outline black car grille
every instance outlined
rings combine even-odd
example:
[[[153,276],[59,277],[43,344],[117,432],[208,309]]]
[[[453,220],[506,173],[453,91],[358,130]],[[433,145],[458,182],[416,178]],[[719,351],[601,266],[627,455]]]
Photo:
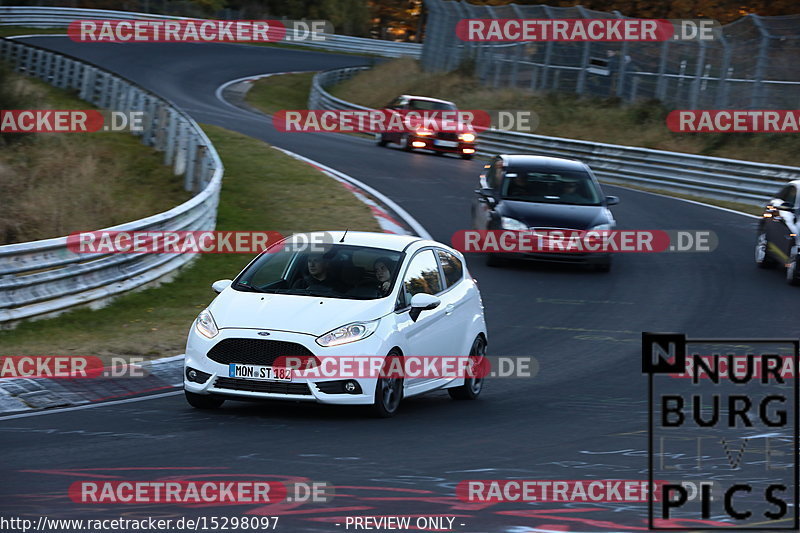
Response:
[[[457,141],[458,139],[458,133],[454,132],[437,132],[436,134],[436,138],[442,140]]]
[[[229,338],[221,341],[211,348],[207,355],[209,359],[222,364],[237,363],[271,366],[278,357],[314,356],[307,348],[300,344],[282,341],[238,338]]]
[[[312,395],[307,383],[276,382],[251,380],[235,378],[218,377],[214,383],[214,387],[218,389],[226,389],[244,391],[281,394],[298,395]]]

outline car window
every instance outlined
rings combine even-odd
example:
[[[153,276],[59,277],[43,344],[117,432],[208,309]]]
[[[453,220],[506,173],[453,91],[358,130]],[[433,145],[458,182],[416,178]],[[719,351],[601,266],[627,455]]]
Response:
[[[777,198],[782,199],[786,205],[794,206],[796,198],[796,189],[793,185],[789,185],[782,189]]]
[[[533,202],[568,204],[577,205],[600,205],[602,199],[599,191],[591,177],[587,172],[579,171],[544,171],[538,168],[510,167],[505,169],[501,190],[501,195],[505,199]]]
[[[410,305],[411,297],[418,293],[436,294],[442,291],[442,284],[439,272],[438,264],[434,255],[433,250],[424,250],[416,255],[411,261],[403,279],[400,304],[403,307]]]
[[[463,267],[461,262],[455,255],[443,250],[436,250],[444,273],[446,284],[448,288],[459,282],[463,277]]]
[[[418,110],[455,110],[457,109],[455,105],[447,103],[430,101],[426,100],[410,100],[408,104],[409,109]]]
[[[375,299],[387,296],[394,284],[402,257],[402,252],[364,246],[332,244],[324,245],[324,250],[308,250],[304,247],[295,248],[281,244],[261,255],[238,276],[233,285],[233,289],[242,291],[352,299]]]

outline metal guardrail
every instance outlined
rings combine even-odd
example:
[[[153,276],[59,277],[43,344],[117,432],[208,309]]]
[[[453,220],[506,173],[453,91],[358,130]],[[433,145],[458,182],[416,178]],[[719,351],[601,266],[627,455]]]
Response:
[[[110,10],[71,8],[16,6],[0,7],[0,26],[10,25],[39,28],[54,28],[67,27],[72,21],[84,19],[105,20],[143,20],[147,19],[166,20],[191,20],[185,17],[180,17]],[[405,56],[419,58],[422,52],[422,45],[418,43],[397,42],[330,34],[323,34],[325,41],[282,42],[285,44],[293,44],[333,51],[376,55],[386,57],[401,57]]]
[[[16,41],[0,38],[0,58],[8,62],[18,72],[34,76],[60,88],[77,90],[81,99],[100,107],[123,111],[144,111],[143,131],[133,134],[140,135],[142,143],[164,153],[164,164],[172,166],[176,175],[183,175],[185,189],[197,193],[190,200],[166,212],[105,229],[120,231],[147,230],[213,230],[215,226],[223,166],[213,145],[195,121],[168,101],[123,78],[82,60]],[[37,241],[0,246],[0,327],[11,327],[19,320],[53,315],[75,306],[84,304],[101,305],[102,301],[170,275],[190,261],[194,254],[79,254],[67,249],[67,236]]]
[[[703,198],[748,203],[767,201],[787,181],[800,178],[800,167],[785,166],[641,148],[507,131],[488,130],[478,135],[478,154],[490,156],[502,153],[522,153],[578,159],[589,164],[600,180],[608,183],[644,187]],[[342,110],[369,109],[332,96],[326,89],[357,74],[368,67],[325,70],[314,77],[308,103],[309,109]]]

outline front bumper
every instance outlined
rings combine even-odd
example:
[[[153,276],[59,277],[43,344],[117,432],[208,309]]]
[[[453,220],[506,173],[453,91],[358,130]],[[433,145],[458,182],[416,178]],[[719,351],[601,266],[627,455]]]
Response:
[[[316,344],[314,335],[269,330],[269,340],[257,334],[267,330],[225,328],[215,338],[209,339],[199,334],[193,325],[187,343],[184,367],[184,390],[198,394],[210,394],[228,399],[249,400],[280,400],[305,401],[344,405],[368,405],[374,403],[376,378],[351,378],[359,385],[356,393],[343,392],[334,382],[346,381],[339,377],[314,379],[294,376],[291,382],[270,381],[229,377],[229,363],[221,363],[210,359],[207,355],[214,346],[226,339],[248,339],[267,342],[271,341],[292,343],[301,345],[314,355],[322,357],[365,355],[376,355],[382,353],[383,344],[376,334],[358,342],[325,348]],[[191,369],[195,370],[201,380],[206,373],[209,377],[200,383],[188,379],[187,372]],[[331,393],[326,391],[339,391]]]
[[[425,149],[443,153],[468,154],[475,154],[477,149],[476,142],[467,142],[459,140],[450,140],[440,139],[429,136],[422,136],[410,135],[409,142],[414,149]],[[424,143],[424,146],[414,146],[414,143]]]

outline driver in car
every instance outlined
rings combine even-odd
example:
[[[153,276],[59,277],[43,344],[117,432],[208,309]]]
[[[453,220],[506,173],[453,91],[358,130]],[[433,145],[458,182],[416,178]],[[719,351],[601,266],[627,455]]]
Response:
[[[562,201],[570,203],[584,203],[588,199],[578,192],[578,181],[564,181],[561,186],[561,191],[559,196]]]
[[[307,264],[308,274],[299,279],[293,284],[292,288],[297,289],[315,289],[332,290],[338,292],[343,292],[344,288],[340,283],[333,279],[330,272],[330,259],[321,253],[313,253],[308,255],[307,260]]]

